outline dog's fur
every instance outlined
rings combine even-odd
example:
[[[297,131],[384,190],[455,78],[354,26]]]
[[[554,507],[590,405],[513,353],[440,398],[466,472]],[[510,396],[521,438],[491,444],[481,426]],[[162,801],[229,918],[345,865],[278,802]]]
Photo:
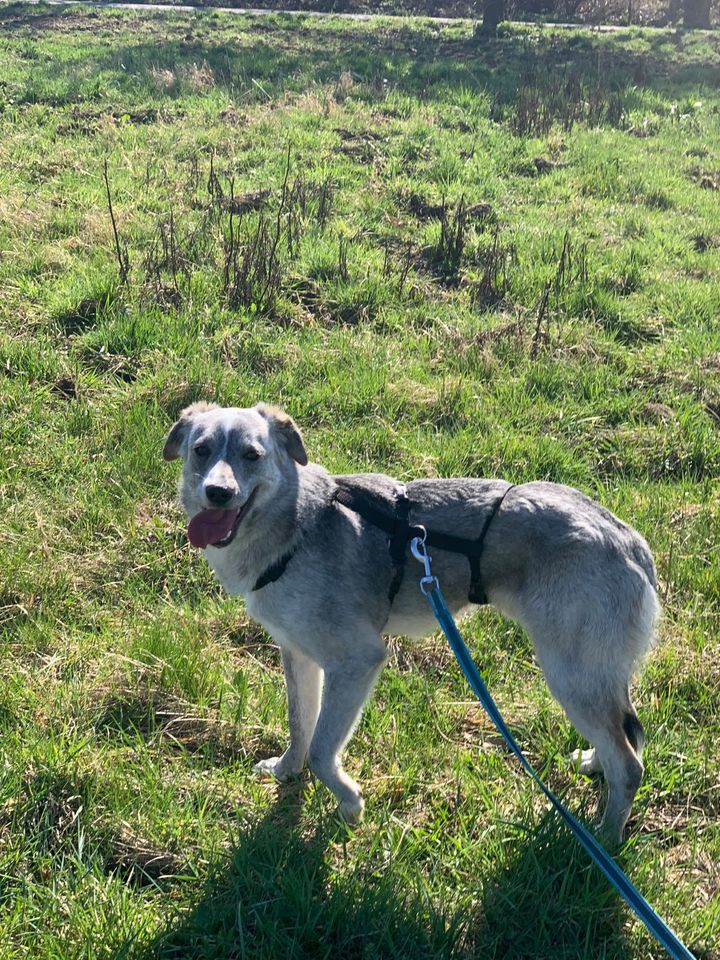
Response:
[[[301,436],[293,420],[279,409],[262,404],[250,409],[224,408],[200,402],[185,409],[166,440],[164,458],[184,458],[179,498],[189,518],[217,505],[217,490],[236,511],[253,496],[229,545],[206,547],[205,556],[228,593],[245,597],[248,612],[266,628],[281,649],[287,684],[291,744],[282,756],[261,761],[255,768],[283,780],[300,772],[306,763],[337,797],[342,814],[350,821],[360,818],[364,804],[360,788],[343,769],[340,758],[387,657],[383,633],[422,636],[437,628],[428,604],[419,591],[415,569],[408,569],[391,607],[387,591],[392,574],[386,534],[333,500],[334,480],[320,465],[309,463]],[[488,529],[482,561],[482,579],[490,602],[527,629],[550,688],[579,732],[594,746],[572,755],[582,772],[604,771],[609,795],[600,830],[612,842],[620,839],[642,776],[643,731],[631,702],[628,687],[632,671],[650,647],[659,610],[653,559],[644,538],[574,488],[534,481],[512,488]],[[510,485],[495,479],[418,480],[408,485],[412,523],[466,538],[476,538],[491,507]],[[435,548],[432,563],[450,610],[457,616],[468,606],[469,566],[466,557]],[[294,547],[298,548],[281,578],[254,591],[259,576]],[[368,488],[391,496],[398,485],[386,475],[360,476]]]

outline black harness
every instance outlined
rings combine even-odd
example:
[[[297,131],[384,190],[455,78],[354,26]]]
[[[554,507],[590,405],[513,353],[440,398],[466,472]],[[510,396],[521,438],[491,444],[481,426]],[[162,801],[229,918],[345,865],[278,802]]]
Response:
[[[464,555],[468,558],[471,578],[468,596],[470,603],[481,605],[488,603],[482,583],[480,564],[487,532],[503,501],[514,485],[509,485],[502,495],[497,498],[486,518],[478,537],[474,539],[465,538],[413,525],[408,521],[412,503],[403,484],[395,490],[394,499],[390,499],[356,482],[351,477],[335,477],[336,487],[332,500],[362,517],[367,522],[389,534],[388,546],[393,568],[393,573],[388,592],[388,599],[392,603],[402,583],[407,555],[407,546],[414,537],[426,535],[425,542],[428,546]],[[253,590],[258,590],[281,577],[298,548],[298,544],[264,571],[255,583]]]

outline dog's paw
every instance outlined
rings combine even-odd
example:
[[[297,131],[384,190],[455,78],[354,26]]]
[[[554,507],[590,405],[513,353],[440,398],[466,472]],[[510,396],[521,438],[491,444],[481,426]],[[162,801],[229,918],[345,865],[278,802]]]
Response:
[[[624,829],[618,827],[617,823],[608,823],[603,819],[595,828],[595,834],[600,843],[611,853],[617,852],[624,842]]]
[[[288,770],[281,757],[272,757],[260,761],[254,765],[253,770],[258,776],[271,776],[280,782],[285,782],[296,775],[292,770]]]
[[[353,826],[358,824],[362,821],[364,812],[365,802],[361,794],[357,795],[359,796],[341,802],[338,807],[338,811],[343,820],[348,824]]]
[[[575,766],[582,775],[590,775],[598,773],[602,773],[602,767],[597,757],[596,750],[593,748],[584,750],[576,750],[571,753],[569,757],[569,762]]]

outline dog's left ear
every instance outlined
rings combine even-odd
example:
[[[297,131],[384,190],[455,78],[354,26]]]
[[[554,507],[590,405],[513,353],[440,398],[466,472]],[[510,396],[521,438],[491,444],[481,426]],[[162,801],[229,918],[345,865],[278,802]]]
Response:
[[[186,438],[194,415],[213,409],[217,405],[201,401],[190,405],[182,411],[178,420],[170,430],[163,449],[163,458],[167,461],[172,461],[181,456],[181,450]]]
[[[277,431],[283,442],[289,455],[302,466],[307,465],[308,459],[300,431],[292,418],[279,408],[261,402],[256,407],[257,412],[267,420],[273,429]]]

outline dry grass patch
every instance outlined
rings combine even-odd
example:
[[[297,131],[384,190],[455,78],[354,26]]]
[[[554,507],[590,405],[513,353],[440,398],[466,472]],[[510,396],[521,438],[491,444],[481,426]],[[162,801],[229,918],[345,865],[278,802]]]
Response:
[[[669,868],[669,883],[674,881],[690,892],[693,908],[708,906],[716,897],[720,896],[720,863],[706,852],[698,849],[696,845],[685,842],[673,847],[666,855],[665,861]]]
[[[163,848],[138,835],[127,823],[123,822],[112,828],[106,864],[108,872],[116,873],[127,883],[134,883],[141,886],[152,885],[174,878],[186,869],[186,861],[182,855],[172,850]]]

